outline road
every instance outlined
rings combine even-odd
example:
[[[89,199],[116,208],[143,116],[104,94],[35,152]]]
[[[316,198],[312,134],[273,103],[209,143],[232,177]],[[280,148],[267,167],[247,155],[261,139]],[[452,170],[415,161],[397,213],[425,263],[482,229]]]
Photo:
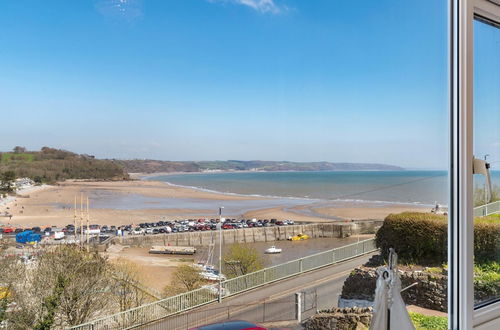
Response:
[[[151,330],[168,329],[185,329],[202,324],[211,323],[228,319],[242,319],[254,322],[287,321],[295,319],[295,292],[305,292],[302,296],[305,303],[303,317],[309,317],[317,310],[329,308],[336,306],[344,281],[354,268],[366,262],[374,253],[363,256],[279,281],[225,299],[220,303],[212,303],[179,315],[173,316],[140,328]]]

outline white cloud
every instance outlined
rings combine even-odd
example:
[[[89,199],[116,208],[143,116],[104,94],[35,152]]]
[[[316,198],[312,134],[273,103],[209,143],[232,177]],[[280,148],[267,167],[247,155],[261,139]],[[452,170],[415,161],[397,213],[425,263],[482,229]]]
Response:
[[[268,13],[277,14],[287,9],[285,6],[280,6],[275,3],[275,0],[208,0],[209,2],[216,3],[231,3],[248,7],[262,13]]]
[[[133,20],[139,18],[143,16],[142,7],[142,0],[96,0],[95,7],[98,12],[105,16],[124,19],[129,20]]]

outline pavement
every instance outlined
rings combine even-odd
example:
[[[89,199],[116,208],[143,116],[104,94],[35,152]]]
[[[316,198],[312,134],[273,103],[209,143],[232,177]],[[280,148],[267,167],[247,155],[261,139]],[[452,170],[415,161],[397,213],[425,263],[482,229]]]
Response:
[[[345,280],[353,269],[367,262],[374,253],[355,258],[329,266],[285,279],[223,299],[222,303],[211,303],[178,315],[169,317],[163,320],[141,327],[141,329],[155,330],[164,329],[186,329],[203,324],[207,324],[229,319],[237,319],[260,323],[292,321],[295,319],[295,292],[303,292],[303,319],[311,316],[318,310],[336,307]]]

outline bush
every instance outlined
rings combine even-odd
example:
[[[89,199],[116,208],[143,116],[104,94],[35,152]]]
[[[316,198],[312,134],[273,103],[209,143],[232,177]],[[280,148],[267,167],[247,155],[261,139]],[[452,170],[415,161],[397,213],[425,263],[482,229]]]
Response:
[[[387,259],[389,248],[395,249],[401,261],[409,263],[441,264],[447,260],[446,248],[447,236],[447,225],[446,216],[433,214],[404,212],[399,214],[391,214],[385,218],[383,225],[376,234],[376,246],[381,249],[382,255]]]
[[[428,265],[433,264],[441,264],[447,262],[447,216],[427,213],[407,212],[397,214],[391,214],[387,216],[382,226],[376,234],[376,241],[377,247],[381,249],[382,255],[387,258],[389,248],[394,248],[398,254],[399,258],[402,262],[422,264]],[[500,262],[500,218],[495,216],[488,217],[479,217],[475,219],[474,232],[474,245],[475,261],[478,263],[493,262],[491,261]]]

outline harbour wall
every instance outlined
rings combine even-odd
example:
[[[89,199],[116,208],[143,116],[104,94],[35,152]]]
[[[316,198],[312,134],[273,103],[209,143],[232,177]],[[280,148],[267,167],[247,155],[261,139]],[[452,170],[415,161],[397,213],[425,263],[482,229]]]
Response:
[[[285,240],[289,237],[300,233],[305,234],[313,238],[341,238],[348,237],[354,234],[362,234],[375,233],[378,228],[382,225],[382,221],[365,221],[356,223],[352,222],[321,223],[286,226],[280,226],[222,230],[223,244],[265,242],[269,242]],[[178,246],[207,246],[214,240],[218,240],[218,231],[195,231],[190,232],[136,236],[114,237],[113,243],[134,246],[167,245]]]

